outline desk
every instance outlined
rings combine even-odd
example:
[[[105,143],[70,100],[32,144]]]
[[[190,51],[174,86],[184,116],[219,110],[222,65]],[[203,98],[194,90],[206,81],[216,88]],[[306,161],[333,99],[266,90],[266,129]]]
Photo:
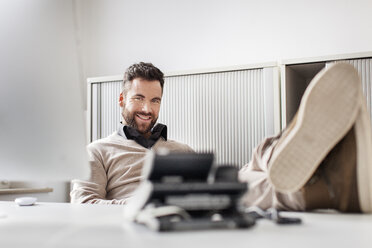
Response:
[[[34,193],[32,194],[39,193],[46,193],[53,192],[53,188],[45,187],[43,188],[14,188],[0,189],[0,195],[9,194],[27,194]]]
[[[0,248],[15,247],[101,247],[150,248],[155,247],[168,248],[185,248],[208,247],[219,248],[248,247],[273,248],[284,247],[289,248],[294,247],[317,248],[321,247],[352,248],[372,248],[372,215],[304,213],[283,213],[283,215],[301,217],[304,224],[291,226],[280,226],[266,220],[259,220],[251,229],[233,230],[220,230],[194,231],[171,233],[156,233],[136,224],[125,222],[122,218],[122,206],[108,205],[81,205],[65,203],[41,203],[28,207],[20,207],[12,202],[0,202],[0,211],[3,215],[0,219]]]

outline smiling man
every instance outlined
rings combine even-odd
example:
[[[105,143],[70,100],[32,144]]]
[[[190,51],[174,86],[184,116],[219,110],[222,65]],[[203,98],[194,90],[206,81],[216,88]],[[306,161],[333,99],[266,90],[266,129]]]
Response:
[[[155,151],[166,148],[170,151],[181,152],[192,152],[193,150],[187,145],[167,139],[167,127],[162,124],[156,124],[159,114],[163,91],[164,81],[164,76],[162,72],[150,63],[141,63],[130,66],[125,73],[122,85],[122,92],[119,97],[119,104],[122,109],[122,114],[123,120],[117,131],[105,138],[94,142],[88,145],[89,160],[91,171],[90,179],[86,181],[78,180],[73,180],[73,188],[71,192],[71,202],[76,203],[124,204],[133,195],[133,191],[137,188],[142,179],[141,174],[142,169],[145,159],[146,152],[150,149]]]

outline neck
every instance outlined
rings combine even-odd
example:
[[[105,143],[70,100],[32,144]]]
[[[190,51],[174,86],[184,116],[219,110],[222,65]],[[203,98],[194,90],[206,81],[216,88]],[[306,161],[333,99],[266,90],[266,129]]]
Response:
[[[148,133],[142,134],[147,140],[151,135],[151,132],[146,132]]]
[[[135,129],[145,138],[148,139],[151,135],[152,134],[151,131],[150,131],[146,133],[142,133],[137,130],[139,129]],[[129,125],[125,122],[125,121],[124,119],[121,123],[125,126],[131,126]]]

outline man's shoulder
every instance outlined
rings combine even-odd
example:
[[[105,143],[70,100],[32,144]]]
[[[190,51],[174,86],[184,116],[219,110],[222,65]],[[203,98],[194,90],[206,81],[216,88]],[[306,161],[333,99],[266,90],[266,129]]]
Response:
[[[194,150],[188,145],[184,143],[183,143],[173,140],[168,139],[167,141],[163,140],[162,141],[157,143],[155,148],[166,148],[170,150],[170,151],[183,152],[194,152]]]
[[[98,146],[102,144],[106,144],[115,143],[115,142],[120,136],[116,133],[118,132],[115,132],[106,137],[92,141],[88,146]]]
[[[110,135],[104,138],[99,139],[94,141],[90,143],[87,147],[88,150],[99,150],[108,149],[111,147],[116,147],[122,149],[124,147],[136,145],[134,144],[135,142],[134,141],[126,139],[121,136],[116,132],[115,132]]]
[[[166,141],[164,141],[170,144],[182,146],[189,146],[187,144],[174,140],[169,139]]]

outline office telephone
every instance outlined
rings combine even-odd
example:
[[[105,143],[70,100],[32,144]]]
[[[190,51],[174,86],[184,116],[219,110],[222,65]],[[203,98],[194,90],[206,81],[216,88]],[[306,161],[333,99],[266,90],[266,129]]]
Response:
[[[143,224],[154,230],[159,231],[194,230],[198,229],[221,228],[247,228],[255,224],[255,218],[245,213],[240,205],[240,198],[247,190],[247,184],[238,182],[237,177],[238,169],[231,166],[213,166],[214,155],[211,153],[172,153],[158,154],[150,153],[147,158],[143,170],[143,174],[144,180],[136,191],[124,210],[124,214],[127,219]]]

